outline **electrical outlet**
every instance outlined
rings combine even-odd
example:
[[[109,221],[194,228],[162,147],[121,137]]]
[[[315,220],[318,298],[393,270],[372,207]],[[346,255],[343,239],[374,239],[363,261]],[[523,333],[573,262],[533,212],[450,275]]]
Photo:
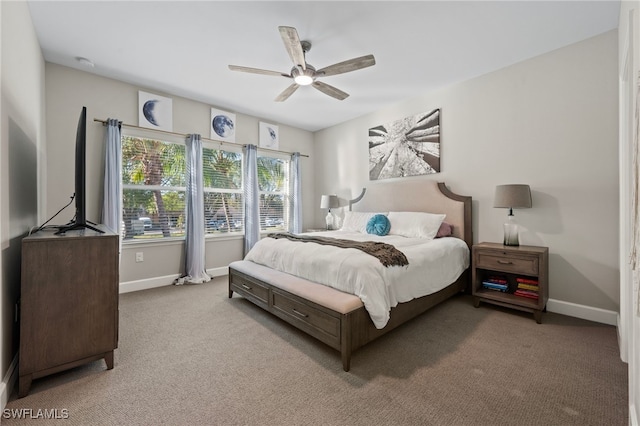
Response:
[[[138,263],[143,262],[144,260],[143,252],[136,252],[136,259],[135,257],[136,263]]]

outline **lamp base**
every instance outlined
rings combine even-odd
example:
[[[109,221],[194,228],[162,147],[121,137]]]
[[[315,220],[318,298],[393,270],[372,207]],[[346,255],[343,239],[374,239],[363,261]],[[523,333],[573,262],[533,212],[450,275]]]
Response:
[[[326,223],[326,229],[329,230],[333,230],[334,220],[333,214],[329,211],[325,219]]]
[[[512,215],[508,216],[508,221],[504,223],[504,238],[503,245],[508,246],[519,246],[518,230],[518,226],[515,222]]]

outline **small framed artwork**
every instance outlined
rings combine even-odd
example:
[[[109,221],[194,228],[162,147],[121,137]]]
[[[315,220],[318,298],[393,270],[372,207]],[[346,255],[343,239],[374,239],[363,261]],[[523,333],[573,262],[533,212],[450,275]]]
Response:
[[[261,122],[259,124],[259,146],[265,148],[277,150],[279,149],[279,130],[277,125]]]
[[[172,99],[165,97],[141,91],[139,91],[139,126],[142,127],[168,131],[172,131]]]
[[[440,149],[440,109],[434,109],[430,111],[409,116],[399,120],[379,125],[369,129],[369,180],[375,180],[440,173],[441,154]]]
[[[220,110],[215,108],[211,108],[211,119],[210,123],[211,133],[211,139],[229,142],[235,142],[235,137],[236,115],[232,113]]]

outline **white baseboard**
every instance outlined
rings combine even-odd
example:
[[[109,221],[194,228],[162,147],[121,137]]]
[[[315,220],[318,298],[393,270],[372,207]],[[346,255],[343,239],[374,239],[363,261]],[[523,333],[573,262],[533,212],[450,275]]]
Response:
[[[620,351],[620,357],[623,362],[628,364],[628,355],[627,336],[624,335],[621,325],[621,317],[618,313],[617,318],[617,334]]]
[[[175,280],[180,277],[179,273],[174,275],[170,275],[139,280],[124,282],[120,283],[119,288],[119,292],[120,294],[170,285],[174,284]],[[225,276],[228,274],[228,267],[211,268],[206,271],[208,275],[212,277]]]
[[[228,274],[228,266],[223,266],[225,267],[222,267],[207,269],[207,274],[213,278],[221,276],[227,276]]]
[[[553,299],[549,299],[547,303],[547,310],[552,312],[615,326],[618,326],[618,317],[620,315],[616,312]],[[154,288],[173,284],[176,279],[180,277],[180,273],[174,275],[170,275],[120,283],[119,292],[124,293]],[[223,267],[211,268],[206,271],[212,278],[220,276],[224,276],[228,275],[228,267]]]
[[[18,354],[16,354],[9,367],[7,372],[5,376],[0,384],[0,411],[4,409],[8,402],[18,376],[18,371],[17,367],[18,361]]]
[[[125,282],[121,282],[119,286],[119,294],[143,290],[165,286],[173,284],[176,279],[180,277],[180,274],[176,274],[174,275],[170,275],[139,280]]]
[[[553,299],[549,299],[547,303],[547,310],[556,313],[583,319],[614,326],[617,326],[618,312],[572,303]]]

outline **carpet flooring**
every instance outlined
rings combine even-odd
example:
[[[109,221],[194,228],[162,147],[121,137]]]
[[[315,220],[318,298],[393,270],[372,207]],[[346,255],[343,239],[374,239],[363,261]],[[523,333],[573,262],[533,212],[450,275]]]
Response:
[[[543,323],[537,325],[530,314],[488,305],[473,308],[470,296],[458,295],[353,353],[350,372],[343,372],[339,353],[239,297],[227,298],[227,277],[219,277],[206,284],[164,287],[120,295],[119,347],[115,353],[115,369],[107,370],[102,360],[34,381],[28,396],[18,399],[14,390],[1,419],[3,425],[39,424],[82,425],[430,425],[628,425],[627,365],[620,361],[616,328],[552,313],[543,314]],[[38,416],[60,417],[56,419],[34,419]]]

